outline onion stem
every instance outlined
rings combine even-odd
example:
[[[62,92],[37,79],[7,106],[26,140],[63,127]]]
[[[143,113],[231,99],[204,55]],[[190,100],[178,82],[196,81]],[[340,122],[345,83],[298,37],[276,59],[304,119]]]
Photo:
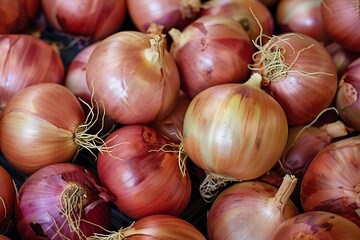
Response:
[[[150,43],[151,47],[150,48],[145,50],[145,54],[150,62],[159,67],[161,71],[162,71],[165,65],[165,49],[166,43],[165,38],[165,34],[161,34],[159,35],[155,35],[150,39]]]
[[[201,1],[199,0],[182,0],[182,7],[181,11],[182,19],[191,18],[195,17],[196,13],[197,13],[200,11],[201,7]]]
[[[288,201],[295,188],[297,182],[297,178],[293,175],[286,174],[283,179],[283,181],[274,197],[274,198],[269,199],[269,202],[272,203],[278,204],[278,209],[282,210]]]

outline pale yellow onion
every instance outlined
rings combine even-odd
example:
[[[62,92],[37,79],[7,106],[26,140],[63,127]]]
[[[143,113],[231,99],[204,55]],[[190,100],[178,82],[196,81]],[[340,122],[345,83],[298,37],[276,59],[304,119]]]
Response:
[[[209,173],[222,176],[228,178],[232,178],[244,180],[256,178],[268,171],[279,159],[284,149],[287,140],[288,132],[288,127],[286,117],[284,112],[278,103],[270,96],[260,88],[260,84],[261,78],[259,74],[253,74],[251,78],[245,83],[241,84],[225,84],[211,87],[201,92],[193,98],[185,114],[183,130],[182,142],[185,152],[194,163]]]

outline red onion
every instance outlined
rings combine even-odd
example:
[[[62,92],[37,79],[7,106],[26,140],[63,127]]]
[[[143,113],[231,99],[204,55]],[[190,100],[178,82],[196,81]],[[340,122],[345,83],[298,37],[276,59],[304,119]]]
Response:
[[[22,239],[55,239],[82,239],[95,233],[102,232],[106,229],[110,228],[111,215],[108,195],[100,185],[96,176],[85,168],[71,163],[61,163],[49,165],[39,170],[26,179],[19,191],[15,208],[16,220],[17,228]]]
[[[186,168],[179,169],[178,155],[178,151],[173,143],[153,129],[149,127],[141,125],[127,125],[116,130],[109,135],[105,140],[110,151],[98,155],[97,164],[98,174],[102,184],[115,198],[114,202],[118,209],[133,219],[137,219],[154,214],[162,214],[179,215],[189,203],[191,192],[191,182]]]
[[[2,232],[8,227],[9,221],[13,216],[15,197],[15,189],[14,185],[13,180],[10,174],[6,169],[1,166],[0,167],[0,182],[2,186],[0,189],[0,232]]]
[[[124,22],[127,11],[126,4],[126,0],[109,0],[105,1],[99,0],[55,0],[51,1],[45,0],[41,0],[42,9],[47,21],[55,30],[77,36],[82,36],[87,37],[91,40],[97,40],[102,39],[118,31]]]
[[[94,89],[94,100],[103,103],[106,114],[117,122],[123,124],[142,124],[165,118],[170,113],[176,102],[180,88],[180,84],[179,73],[175,61],[165,47],[166,43],[164,35],[157,35],[151,38],[147,34],[134,31],[121,31],[103,40],[94,50],[89,59],[86,70],[86,79],[90,90]]]
[[[326,48],[332,57],[336,67],[338,73],[338,77],[341,77],[344,73],[349,65],[355,60],[360,57],[360,53],[357,53],[344,48],[339,44],[335,42],[332,42],[327,45],[326,44]]]
[[[201,17],[189,25],[181,32],[176,29],[172,29],[169,33],[173,40],[170,51],[176,62],[179,69],[181,79],[182,89],[191,99],[201,91],[209,87],[220,84],[228,83],[243,82],[248,78],[249,74],[248,64],[252,62],[251,57],[253,53],[253,47],[247,34],[238,22],[230,18],[222,16],[210,16]]]
[[[208,232],[210,240],[226,240],[235,239],[239,240],[260,239],[269,239],[275,229],[285,220],[300,213],[297,208],[289,198],[296,184],[297,179],[290,175],[286,175],[279,189],[269,184],[257,181],[246,181],[234,184],[223,191],[215,200],[210,209],[208,216]]]
[[[274,28],[274,20],[272,14],[268,8],[260,1],[256,0],[211,0],[204,3],[202,7],[201,16],[206,15],[220,15],[230,17],[239,22],[247,33],[251,39],[256,39],[260,33],[260,29],[259,24],[261,25],[264,33],[269,36],[273,34]]]
[[[11,33],[23,33],[27,32],[28,28],[32,27],[34,24],[39,12],[40,8],[40,4],[39,0],[1,0],[0,9],[1,18],[0,19],[0,34]]]
[[[314,157],[304,175],[301,187],[301,202],[305,212],[318,210],[332,212],[348,219],[360,226],[360,176],[359,172],[360,160],[360,136],[355,136],[334,142],[326,147]]]
[[[325,28],[332,39],[337,42],[342,46],[347,49],[351,51],[360,52],[360,31],[358,31],[358,27],[360,23],[360,19],[359,10],[360,4],[358,0],[345,0],[341,1],[335,0],[322,0],[321,15],[323,20]]]
[[[360,129],[360,103],[358,95],[358,91],[360,91],[360,57],[351,63],[345,71],[340,81],[335,99],[336,108],[339,112],[341,119],[347,124],[353,128],[359,131]]]
[[[178,217],[170,215],[161,214],[149,215],[151,216],[144,217],[136,221],[128,227],[119,229],[119,231],[107,234],[97,234],[94,236],[89,238],[89,240],[99,240],[118,239],[122,239],[133,240],[131,239],[152,240],[164,239],[171,240],[182,240],[186,239],[197,240],[206,240],[205,236],[196,228],[188,222]]]
[[[298,33],[283,33],[272,37],[263,45],[261,34],[255,43],[258,50],[254,55],[254,64],[250,65],[252,70],[261,74],[264,78],[263,87],[268,93],[276,99],[285,111],[289,125],[305,125],[313,120],[326,108],[331,104],[336,93],[338,80],[336,68],[330,55],[327,51],[324,46],[314,39],[306,35]]]
[[[201,4],[201,0],[154,0],[150,1],[146,0],[128,0],[127,5],[130,17],[132,21],[135,25],[138,30],[142,32],[146,32],[148,30],[152,23],[163,26],[163,33],[167,33],[170,29],[174,27],[180,29],[182,29],[197,17],[200,10]]]
[[[280,1],[276,8],[276,22],[282,32],[295,32],[304,34],[309,36],[321,42],[329,42],[330,38],[325,29],[323,21],[321,14],[321,8],[322,0],[284,0]]]
[[[64,79],[64,67],[59,54],[49,45],[43,40],[24,34],[14,34],[6,35],[0,35],[0,66],[2,66],[0,69],[0,109],[3,109],[9,100],[11,98],[19,91],[28,86],[39,83],[46,82],[63,83]]]
[[[275,240],[303,239],[320,240],[330,239],[333,240],[356,240],[360,239],[360,228],[353,223],[347,219],[337,215],[324,211],[313,211],[300,214],[288,219],[279,225],[278,227],[272,235],[272,237],[266,239]]]

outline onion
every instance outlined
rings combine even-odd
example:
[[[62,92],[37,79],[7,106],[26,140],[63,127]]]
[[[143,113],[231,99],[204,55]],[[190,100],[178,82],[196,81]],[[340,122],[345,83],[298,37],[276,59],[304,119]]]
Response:
[[[333,0],[322,0],[321,15],[323,20],[325,28],[332,39],[337,42],[342,46],[347,49],[351,51],[360,52],[360,31],[358,31],[358,27],[360,23],[360,19],[359,10],[360,4],[358,0],[345,0],[341,1]]]
[[[326,147],[314,157],[304,175],[301,187],[301,202],[305,212],[318,210],[332,212],[348,219],[360,226],[360,176],[359,172],[360,160],[360,136],[354,136],[332,143]]]
[[[28,86],[39,83],[46,82],[63,83],[64,79],[64,67],[60,56],[52,47],[42,40],[25,34],[0,35],[0,66],[2,66],[0,69],[0,109],[3,109],[9,100],[11,98],[19,91]]]
[[[279,189],[269,184],[257,181],[246,181],[234,184],[223,191],[215,200],[210,209],[208,216],[208,232],[210,240],[215,240],[220,239],[224,240],[229,239],[245,240],[252,239],[269,239],[273,232],[281,222],[296,215],[300,212],[289,198],[296,184],[297,180],[294,176],[286,175]]]
[[[272,14],[268,8],[261,2],[257,0],[211,0],[204,3],[202,7],[201,16],[208,15],[220,15],[230,17],[239,22],[247,33],[251,39],[256,39],[260,32],[260,28],[258,24],[261,24],[264,34],[268,35],[272,35],[274,30],[274,20]]]
[[[343,75],[349,65],[355,60],[360,57],[360,53],[356,53],[347,49],[344,48],[339,44],[335,42],[332,42],[327,45],[326,44],[326,48],[332,57],[337,69],[338,75],[340,77]]]
[[[142,32],[146,32],[152,23],[163,26],[163,33],[167,33],[170,29],[174,27],[180,29],[182,29],[192,21],[198,17],[198,13],[200,12],[201,2],[200,0],[153,0],[149,2],[148,0],[128,0],[127,5],[129,14],[132,21],[135,25],[138,30]]]
[[[84,236],[89,236],[97,232],[105,232],[101,229],[106,229],[110,228],[111,215],[109,201],[110,197],[99,184],[97,177],[82,166],[70,163],[59,163],[46,166],[36,172],[26,179],[19,191],[15,208],[16,225],[22,239],[85,239]]]
[[[58,31],[77,36],[82,36],[87,37],[91,40],[95,41],[96,40],[102,39],[118,31],[124,22],[127,11],[126,4],[126,0],[109,0],[105,1],[99,0],[86,1],[82,0],[61,0],[53,1],[41,0],[41,6],[47,22],[49,23],[51,27]]]
[[[164,35],[157,35],[151,38],[146,34],[134,31],[121,31],[103,40],[94,50],[89,59],[86,70],[86,79],[90,90],[94,89],[94,100],[103,103],[106,114],[117,122],[123,124],[142,124],[165,118],[170,113],[176,102],[180,88],[180,82],[178,70],[175,61],[165,47],[166,43]]]
[[[3,232],[8,227],[9,221],[13,216],[15,197],[15,190],[12,178],[10,174],[6,169],[1,166],[0,167],[0,181],[2,186],[0,189],[0,232]]]
[[[0,139],[1,149],[7,161],[19,171],[29,175],[43,167],[52,163],[67,162],[73,160],[80,148],[84,148],[89,149],[94,148],[100,150],[104,144],[101,138],[96,135],[91,135],[86,132],[92,125],[94,120],[91,114],[85,119],[84,113],[78,100],[71,91],[62,85],[54,83],[40,83],[28,87],[17,93],[8,103],[4,109],[1,120],[0,131]]]
[[[23,33],[27,31],[30,26],[31,28],[34,24],[39,12],[40,8],[39,0],[2,0],[0,6],[0,13],[1,17],[0,22],[0,34],[11,33]]]
[[[360,229],[355,224],[343,217],[324,211],[313,211],[300,214],[288,219],[279,225],[278,227],[269,239],[274,240],[304,239],[319,240],[329,239],[334,240],[358,240],[360,237]]]
[[[360,57],[351,63],[345,71],[340,81],[335,99],[335,104],[341,118],[344,122],[353,128],[359,131],[360,129],[360,103],[358,95],[358,91],[360,91]]]
[[[182,240],[186,239],[197,240],[204,240],[206,239],[202,233],[190,223],[178,217],[170,215],[160,214],[154,214],[140,219],[136,221],[128,227],[124,228],[120,228],[118,232],[114,232],[107,235],[105,234],[97,234],[94,236],[89,238],[89,240],[95,240],[120,239],[141,239],[154,240],[161,239]]]
[[[105,152],[98,155],[97,164],[98,174],[102,184],[115,198],[114,203],[121,212],[134,219],[137,219],[154,214],[168,214],[176,216],[182,213],[187,206],[189,202],[191,194],[191,182],[186,168],[179,168],[178,157],[178,151],[173,143],[153,129],[143,125],[127,125],[116,130],[109,135],[105,140],[111,149],[110,153]]]
[[[322,0],[283,0],[279,2],[276,8],[276,22],[282,32],[295,32],[304,34],[309,36],[321,42],[329,42],[330,38],[325,29],[321,14],[321,10]]]
[[[247,180],[257,178],[272,168],[278,160],[284,150],[288,134],[288,127],[284,111],[276,101],[260,88],[261,75],[254,73],[249,80],[241,84],[224,84],[211,87],[206,89],[193,98],[186,112],[184,120],[182,142],[184,151],[193,162],[208,173],[207,179],[202,184],[206,187],[208,179],[225,178]]]
[[[4,235],[1,235],[0,233],[0,240],[12,240]]]
[[[306,35],[299,33],[284,33],[271,37],[266,44],[262,44],[262,35],[254,42],[258,50],[254,55],[254,63],[250,67],[253,71],[258,72],[264,77],[263,88],[272,96],[276,99],[285,111],[289,125],[305,125],[313,120],[326,108],[331,104],[336,93],[338,80],[336,68],[330,55],[327,51],[324,46],[314,39]]]
[[[170,51],[176,62],[179,69],[181,79],[182,89],[191,99],[201,91],[209,87],[220,84],[228,83],[243,82],[248,78],[249,74],[248,64],[252,62],[251,57],[253,53],[253,47],[247,34],[238,22],[230,18],[222,16],[202,16],[188,26],[181,32],[176,29],[172,29],[169,33],[173,40]]]

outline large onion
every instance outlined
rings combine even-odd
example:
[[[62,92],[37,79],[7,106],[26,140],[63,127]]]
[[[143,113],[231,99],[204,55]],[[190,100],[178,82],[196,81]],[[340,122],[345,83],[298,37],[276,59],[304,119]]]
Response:
[[[14,184],[12,178],[10,174],[6,169],[1,166],[0,167],[0,182],[2,186],[1,185],[0,192],[0,232],[3,232],[7,227],[9,223],[9,220],[12,219],[14,210],[15,196],[15,189]]]
[[[91,55],[87,64],[86,73],[86,78],[89,88],[94,94],[94,100],[103,103],[107,115],[119,123],[126,124],[139,124],[147,123],[164,118],[170,113],[176,102],[180,88],[180,82],[178,70],[175,61],[165,47],[166,42],[163,35],[156,35],[152,38],[144,33],[133,31],[121,31],[103,40],[95,49]]]

